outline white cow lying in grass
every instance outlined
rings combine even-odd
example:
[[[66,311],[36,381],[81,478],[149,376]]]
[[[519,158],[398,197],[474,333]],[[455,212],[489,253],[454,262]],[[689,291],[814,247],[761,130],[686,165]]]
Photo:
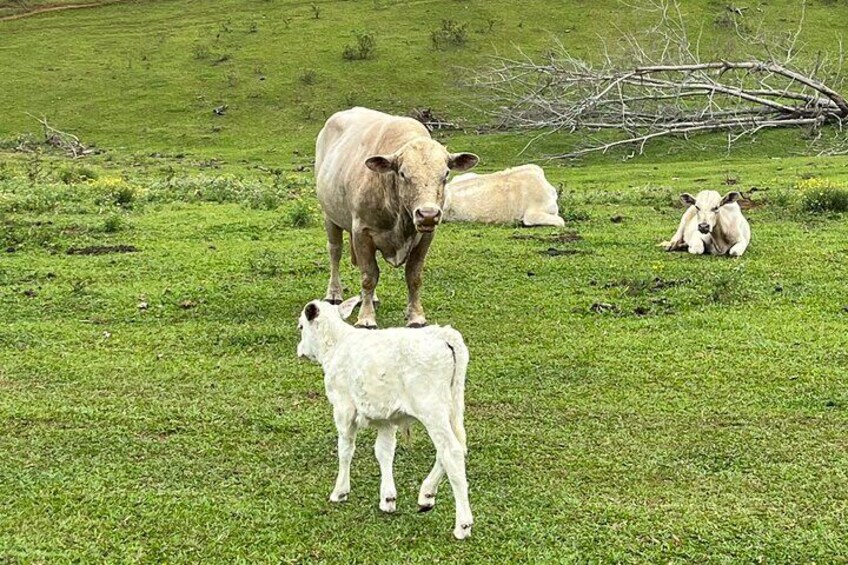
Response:
[[[519,220],[526,226],[547,225],[560,227],[564,225],[564,220],[558,216],[557,191],[546,179],[543,171],[539,166],[530,164],[521,166],[490,174],[467,173],[456,177],[445,186],[445,221],[469,221],[489,223],[507,223]]]
[[[375,452],[381,470],[380,509],[385,512],[395,512],[396,491],[392,471],[398,426],[417,420],[424,425],[436,448],[436,462],[421,486],[418,499],[419,511],[427,511],[433,508],[438,487],[446,472],[454,494],[456,506],[455,538],[462,539],[470,537],[473,520],[468,498],[468,488],[465,469],[466,437],[463,420],[465,379],[469,355],[461,334],[450,327],[400,328],[377,330],[355,328],[344,321],[359,301],[359,296],[335,306],[323,301],[313,301],[306,305],[299,319],[301,339],[296,352],[322,365],[327,395],[332,404],[338,435],[339,474],[329,500],[335,502],[346,501],[350,488],[349,474],[357,430],[370,424],[378,428]]]
[[[739,192],[731,192],[723,197],[716,191],[701,191],[694,199],[688,192],[681,195],[681,201],[689,205],[681,220],[677,231],[671,240],[662,244],[669,252],[688,248],[689,253],[696,254],[709,253],[719,255],[728,254],[732,256],[741,256],[749,245],[751,234],[749,223],[745,218],[737,201],[741,196]]]

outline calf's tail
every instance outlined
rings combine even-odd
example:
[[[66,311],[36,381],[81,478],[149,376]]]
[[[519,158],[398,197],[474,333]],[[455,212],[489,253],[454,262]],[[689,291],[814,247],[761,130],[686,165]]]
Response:
[[[452,430],[465,451],[467,452],[467,440],[464,425],[464,396],[465,382],[469,358],[468,350],[460,333],[450,328],[446,328],[444,339],[453,356],[454,368],[450,386],[451,390],[451,401],[450,422]]]

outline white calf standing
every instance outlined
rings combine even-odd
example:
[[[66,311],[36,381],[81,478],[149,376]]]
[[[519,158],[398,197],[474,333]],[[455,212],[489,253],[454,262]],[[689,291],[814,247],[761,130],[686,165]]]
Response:
[[[344,321],[359,301],[356,296],[337,307],[323,301],[313,301],[306,305],[299,319],[301,339],[296,352],[322,365],[327,395],[332,404],[338,435],[339,474],[329,500],[335,502],[346,501],[350,488],[349,472],[357,430],[370,424],[378,428],[375,451],[381,470],[380,509],[386,512],[395,512],[396,491],[392,471],[398,426],[417,420],[424,425],[436,448],[436,460],[432,470],[422,484],[418,499],[419,511],[427,511],[433,508],[438,487],[446,472],[454,494],[456,506],[455,538],[460,539],[470,537],[473,520],[468,498],[468,489],[465,469],[466,437],[463,421],[465,379],[469,356],[461,334],[450,327],[431,326],[419,329],[405,328],[374,330],[355,328]]]
[[[561,227],[566,223],[558,214],[557,191],[547,180],[543,171],[539,166],[530,164],[516,167],[490,174],[466,173],[455,178],[445,186],[445,199],[444,212],[446,221],[469,221],[491,223],[507,223],[520,220],[525,226],[546,225]]]
[[[745,218],[737,201],[741,196],[739,192],[732,192],[723,197],[716,191],[701,191],[696,198],[687,193],[681,195],[681,201],[689,205],[681,220],[677,231],[671,240],[662,244],[668,251],[688,248],[689,253],[696,254],[709,253],[719,255],[728,254],[732,256],[741,256],[749,245],[751,234],[749,223]]]

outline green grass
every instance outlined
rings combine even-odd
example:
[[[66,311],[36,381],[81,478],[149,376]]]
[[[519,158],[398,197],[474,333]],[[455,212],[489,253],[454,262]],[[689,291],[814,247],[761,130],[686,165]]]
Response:
[[[182,2],[163,0],[47,14],[0,23],[0,105],[8,110],[0,121],[0,563],[109,562],[665,562],[848,562],[845,536],[848,478],[846,370],[848,224],[836,205],[810,213],[809,189],[848,184],[847,159],[803,157],[804,137],[792,131],[759,136],[728,156],[718,138],[654,144],[646,156],[621,162],[623,153],[546,166],[550,181],[560,187],[565,230],[443,225],[427,261],[423,297],[430,322],[455,325],[464,334],[472,355],[467,387],[468,471],[476,529],[467,544],[452,541],[453,502],[446,482],[434,513],[415,513],[416,490],[432,464],[433,449],[420,426],[397,450],[398,515],[385,517],[377,509],[379,470],[372,453],[373,431],[361,433],[349,503],[336,507],[327,501],[336,470],[334,429],[319,367],[295,359],[297,313],[326,289],[328,266],[311,173],[312,144],[326,114],[355,103],[401,113],[429,106],[440,116],[472,125],[479,118],[474,95],[460,86],[463,70],[515,45],[539,54],[558,36],[574,51],[590,55],[599,35],[645,22],[615,2],[569,3],[487,1],[334,1],[311,3],[284,1]],[[677,194],[708,189],[752,194],[752,245],[741,260],[664,253],[656,244],[672,235],[681,214]],[[526,134],[476,135],[471,129],[440,138],[482,155],[484,172],[571,147],[573,137],[550,136],[519,158]],[[30,112],[106,151],[81,161],[15,150],[22,134],[40,135]],[[804,41],[814,50],[831,45],[848,15],[844,3],[808,2]],[[382,326],[402,325],[405,294],[402,272],[383,264],[378,319]],[[685,8],[704,25],[704,50],[719,52],[732,42],[713,22],[727,7],[719,2],[692,2]],[[362,29],[376,34],[375,58],[345,62],[341,53]],[[446,18],[469,26],[467,42],[434,48],[432,36]],[[793,2],[763,4],[769,24],[784,29],[798,13]],[[358,276],[344,252],[346,297],[357,291]],[[225,116],[213,116],[212,107],[229,104]]]
[[[676,192],[718,185],[730,175],[746,190],[755,185],[787,190],[813,170],[834,179],[848,176],[843,159],[791,159],[723,168],[709,163],[635,167],[594,167],[552,177],[565,185],[561,203],[569,221],[563,243],[553,229],[444,225],[427,263],[425,302],[431,322],[452,324],[464,333],[473,356],[468,380],[469,478],[477,524],[470,544],[451,541],[452,501],[446,484],[435,513],[415,514],[415,495],[434,454],[422,428],[398,452],[399,515],[386,517],[376,509],[379,475],[370,447],[373,432],[361,434],[350,503],[335,507],[326,500],[336,472],[334,430],[318,367],[295,359],[296,318],[304,303],[322,294],[328,274],[321,227],[290,228],[287,217],[302,201],[290,199],[273,211],[237,203],[196,200],[179,191],[142,194],[129,210],[79,190],[49,211],[8,211],[31,190],[6,186],[4,227],[26,235],[0,262],[0,438],[0,555],[14,561],[232,561],[430,561],[435,554],[459,561],[714,561],[829,562],[847,558],[842,540],[848,480],[843,435],[848,421],[843,337],[848,327],[842,290],[848,231],[844,218],[804,214],[797,203],[780,207],[755,192],[756,207],[749,212],[755,241],[741,261],[667,253],[654,246],[673,232],[680,212],[673,204]],[[400,271],[384,267],[380,324],[401,325],[405,295]],[[136,253],[68,256],[66,249],[133,244]],[[343,279],[353,293],[358,276],[345,261]],[[245,178],[272,192],[274,176]],[[127,170],[129,184],[156,184]],[[120,213],[120,230],[103,228]],[[577,252],[549,257],[549,247]]]

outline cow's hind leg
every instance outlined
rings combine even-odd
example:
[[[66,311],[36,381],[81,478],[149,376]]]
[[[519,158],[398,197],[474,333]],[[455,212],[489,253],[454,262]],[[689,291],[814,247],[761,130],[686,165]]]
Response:
[[[330,278],[325,298],[326,301],[332,304],[340,304],[343,300],[343,292],[340,277],[340,272],[339,267],[342,254],[343,242],[343,230],[327,218],[325,218],[324,222],[328,240],[328,251],[330,259]]]
[[[522,221],[525,226],[548,226],[563,227],[566,223],[562,218],[555,214],[551,214],[537,210],[533,211],[528,210],[524,215]]]
[[[352,236],[358,265],[361,273],[361,292],[362,300],[356,327],[377,328],[374,300],[375,290],[379,280],[380,273],[376,258],[376,248],[371,237],[364,233],[355,232]]]

